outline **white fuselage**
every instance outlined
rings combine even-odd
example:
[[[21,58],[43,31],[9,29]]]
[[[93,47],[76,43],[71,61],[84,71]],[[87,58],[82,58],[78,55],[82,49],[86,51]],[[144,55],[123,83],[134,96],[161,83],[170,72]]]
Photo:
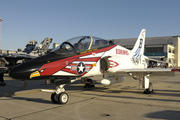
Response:
[[[108,70],[103,73],[103,72],[100,68],[100,59],[96,64],[96,66],[95,66],[86,74],[82,77],[89,77],[93,79],[94,80],[101,80],[106,79],[110,81],[122,81],[125,75],[126,76],[127,76],[128,68],[129,69],[142,69],[147,68],[147,64],[145,60],[145,57],[147,56],[142,55],[137,56],[139,57],[132,57],[136,54],[134,52],[118,45],[111,49],[111,50],[96,54],[98,55],[94,57],[99,57],[99,55],[102,55],[101,58],[108,57],[108,59],[110,62],[110,66]],[[117,71],[121,71],[122,70],[122,73],[117,72]],[[123,73],[123,70],[127,70],[127,71],[124,71]],[[88,55],[87,57],[89,57]]]

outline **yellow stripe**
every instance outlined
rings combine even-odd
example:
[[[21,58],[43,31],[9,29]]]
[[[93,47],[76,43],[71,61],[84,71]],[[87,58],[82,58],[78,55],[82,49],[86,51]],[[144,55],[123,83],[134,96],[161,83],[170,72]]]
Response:
[[[41,91],[35,91],[33,92],[21,93],[13,95],[14,96],[16,96],[28,94],[36,93],[43,92]]]
[[[0,97],[3,97],[9,94],[14,93],[23,89],[27,87],[27,83],[24,81],[22,81],[24,84],[21,88],[14,91],[13,91],[6,93],[1,94]],[[18,81],[20,81],[19,79]]]

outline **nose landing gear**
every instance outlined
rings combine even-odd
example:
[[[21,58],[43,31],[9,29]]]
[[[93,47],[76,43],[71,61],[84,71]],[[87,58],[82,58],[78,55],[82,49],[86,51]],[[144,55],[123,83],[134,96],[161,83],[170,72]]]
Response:
[[[54,91],[51,95],[51,100],[53,103],[66,104],[68,102],[69,98],[68,94],[65,92],[64,86],[65,84],[64,85],[60,85],[56,86],[56,88],[55,93]]]

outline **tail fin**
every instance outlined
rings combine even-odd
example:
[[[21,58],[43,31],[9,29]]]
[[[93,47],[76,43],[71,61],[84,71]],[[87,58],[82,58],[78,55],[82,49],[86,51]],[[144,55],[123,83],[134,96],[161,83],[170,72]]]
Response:
[[[29,41],[26,46],[22,52],[24,52],[28,54],[33,51],[37,43],[37,41],[35,40],[29,40]]]
[[[145,38],[146,30],[144,29],[143,28],[135,44],[133,49],[131,50],[137,54],[141,55],[144,54],[145,40]]]
[[[47,53],[49,46],[53,39],[51,38],[46,38],[31,52],[34,54],[43,55]]]

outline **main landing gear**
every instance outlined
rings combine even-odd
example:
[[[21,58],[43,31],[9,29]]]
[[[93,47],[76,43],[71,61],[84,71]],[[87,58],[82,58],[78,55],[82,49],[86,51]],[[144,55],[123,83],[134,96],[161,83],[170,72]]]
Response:
[[[143,87],[144,89],[145,87],[144,94],[148,94],[153,93],[153,86],[151,82],[148,81],[150,80],[146,77],[148,76],[143,74],[142,79],[142,81],[143,85],[142,83]]]
[[[153,93],[153,86],[151,82],[150,83],[148,78],[146,78],[150,75],[144,73],[143,72],[141,76],[143,76],[139,78],[135,76],[131,73],[129,74],[133,79],[141,81],[142,79],[142,88],[146,89],[144,90],[144,94],[148,94]]]
[[[153,86],[151,82],[149,82],[149,87],[148,88],[144,90],[144,94],[149,94],[153,93]]]
[[[65,84],[61,85],[56,86],[56,91],[51,94],[51,100],[53,103],[66,104],[68,102],[69,98],[68,94],[65,92],[64,86]]]
[[[95,86],[92,80],[93,79],[86,79],[88,80],[84,80],[83,83],[85,83],[84,88],[89,89],[90,88],[94,88]]]
[[[56,90],[52,92],[54,93],[51,94],[51,101],[56,104],[58,103],[61,104],[66,104],[68,102],[69,98],[68,94],[66,93],[64,87],[68,82],[67,81],[65,82],[66,81],[63,82],[59,81],[61,82],[59,86],[59,84],[55,84],[56,86]],[[81,80],[83,81],[81,82],[85,83],[84,88],[87,88],[85,89],[90,88],[91,88],[95,87],[93,83],[92,79],[89,79],[85,78]],[[71,83],[75,81],[76,80],[72,80]],[[42,91],[46,91],[48,90],[44,90]],[[54,83],[53,81],[52,83]]]

